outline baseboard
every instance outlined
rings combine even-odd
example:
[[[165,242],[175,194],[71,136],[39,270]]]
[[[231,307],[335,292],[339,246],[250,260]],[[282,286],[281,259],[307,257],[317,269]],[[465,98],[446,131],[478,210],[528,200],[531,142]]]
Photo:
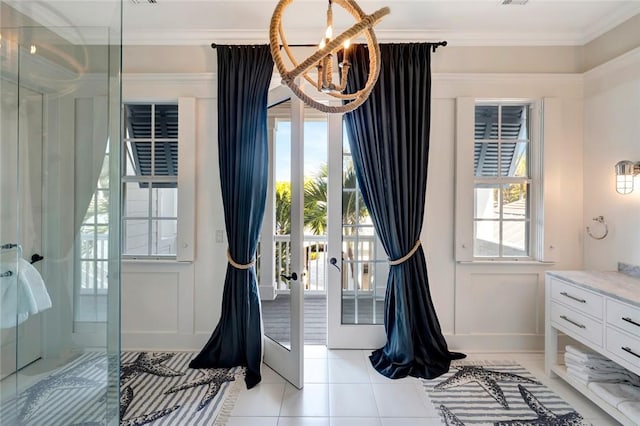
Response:
[[[122,333],[121,338],[121,351],[128,351],[199,351],[206,343],[211,334],[197,334],[183,335],[172,333]]]
[[[491,335],[475,334],[473,335],[444,335],[450,351],[468,352],[544,352],[544,335]],[[121,340],[121,350],[131,351],[135,350],[142,351],[199,351],[210,337],[210,333],[201,333],[186,335],[181,335],[173,333],[122,333]]]
[[[466,352],[540,352],[544,351],[544,335],[522,335],[518,334],[508,335],[476,334],[471,335],[444,335],[450,351]]]

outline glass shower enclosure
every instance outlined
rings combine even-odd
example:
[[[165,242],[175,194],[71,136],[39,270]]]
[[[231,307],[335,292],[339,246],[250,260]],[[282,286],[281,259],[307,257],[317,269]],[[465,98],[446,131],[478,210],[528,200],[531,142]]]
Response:
[[[119,341],[120,273],[119,172],[121,84],[121,1],[0,1],[0,425],[29,425],[118,424],[119,402]],[[82,16],[91,17],[91,25],[82,26]]]

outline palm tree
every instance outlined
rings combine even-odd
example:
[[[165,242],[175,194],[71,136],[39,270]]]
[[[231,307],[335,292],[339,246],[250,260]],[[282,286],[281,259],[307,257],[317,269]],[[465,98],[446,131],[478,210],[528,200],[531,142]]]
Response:
[[[327,227],[327,193],[328,171],[326,163],[315,176],[305,181],[304,188],[304,219],[305,227],[308,227],[314,235],[325,235]],[[357,204],[357,191],[349,190],[356,188],[356,179],[355,172],[351,164],[343,172],[343,193],[342,198],[343,224],[355,225],[363,218],[367,216],[368,212],[362,200]]]
[[[325,163],[316,175],[304,181],[304,223],[307,230],[315,235],[325,235],[327,230],[327,204],[328,182],[328,168]],[[343,172],[342,217],[343,224],[350,225],[357,225],[364,217],[368,216],[368,212],[361,198],[358,201],[359,192],[355,190],[357,188],[355,172],[352,165],[348,165]],[[289,235],[291,230],[290,214],[291,210],[291,187],[290,182],[277,182],[275,190],[276,218],[276,235]],[[280,269],[286,272],[290,254],[290,248],[288,244],[282,244],[278,255],[281,260]],[[354,272],[354,255],[352,246],[348,245],[346,256],[350,261],[351,274],[355,277]],[[345,233],[349,235],[353,232],[353,228],[348,226],[343,228]],[[309,253],[306,253],[305,263],[309,261]]]
[[[275,224],[276,228],[275,233],[278,235],[289,235],[291,231],[291,222],[290,218],[291,214],[291,182],[283,181],[281,182],[276,182],[275,187],[275,201],[276,211]]]
[[[327,165],[323,165],[318,173],[312,178],[306,181],[304,187],[305,192],[304,207],[304,224],[316,235],[325,235],[327,227],[327,198],[328,170]],[[358,200],[359,191],[357,191],[356,178],[352,164],[348,164],[343,173],[342,210],[342,218],[343,224],[352,225],[358,224],[362,218],[368,216],[368,211],[362,200]],[[351,275],[356,279],[355,275],[354,256],[352,244],[348,244],[346,256],[349,260]],[[343,227],[343,231],[348,235],[352,234],[354,227]],[[360,286],[356,281],[355,285]]]
[[[325,163],[316,175],[312,178],[306,180],[304,184],[304,220],[305,228],[309,228],[314,235],[325,235],[327,227],[327,194],[328,170]]]

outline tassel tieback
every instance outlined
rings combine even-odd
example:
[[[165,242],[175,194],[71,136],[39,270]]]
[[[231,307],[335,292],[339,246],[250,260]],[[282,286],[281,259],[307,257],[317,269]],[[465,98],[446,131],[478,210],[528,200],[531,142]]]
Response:
[[[388,259],[389,263],[389,265],[394,266],[400,265],[401,264],[405,262],[414,255],[416,251],[417,251],[421,244],[421,240],[417,240],[413,248],[404,256],[396,260]]]
[[[241,264],[237,262],[231,257],[230,251],[231,250],[227,249],[227,258],[230,265],[237,269],[241,270],[245,270],[249,269],[253,266],[255,265],[255,258],[250,261],[250,263],[245,264]]]

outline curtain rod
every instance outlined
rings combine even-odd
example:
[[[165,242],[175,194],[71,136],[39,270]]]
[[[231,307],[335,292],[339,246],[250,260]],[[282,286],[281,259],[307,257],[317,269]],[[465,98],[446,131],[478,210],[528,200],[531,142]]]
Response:
[[[427,43],[430,44],[432,48],[432,52],[435,52],[438,47],[446,47],[448,43],[446,42],[448,41],[440,41],[436,42],[431,42]],[[291,47],[317,47],[317,44],[291,44],[293,45],[288,45]],[[212,49],[216,49],[218,45],[219,44],[213,43],[212,42],[211,47]]]

